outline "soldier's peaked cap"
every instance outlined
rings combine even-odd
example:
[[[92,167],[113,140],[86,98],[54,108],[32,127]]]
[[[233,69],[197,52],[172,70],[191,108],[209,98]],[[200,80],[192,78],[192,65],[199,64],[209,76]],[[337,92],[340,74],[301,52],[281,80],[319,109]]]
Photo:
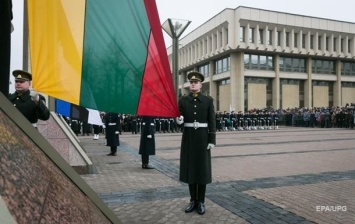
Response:
[[[32,75],[28,72],[21,70],[14,70],[12,73],[15,78],[15,80],[19,80],[30,81],[32,80]]]
[[[198,81],[202,82],[204,81],[204,77],[201,73],[194,71],[192,72],[190,72],[187,77],[189,80],[190,81]]]

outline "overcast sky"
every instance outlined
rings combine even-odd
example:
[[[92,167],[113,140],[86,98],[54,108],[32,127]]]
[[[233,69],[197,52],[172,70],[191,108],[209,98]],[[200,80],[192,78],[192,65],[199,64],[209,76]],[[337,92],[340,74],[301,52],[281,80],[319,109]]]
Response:
[[[169,18],[188,20],[192,21],[189,26],[184,32],[182,37],[190,32],[226,8],[235,8],[239,6],[245,6],[283,12],[331,19],[351,22],[355,22],[355,0],[267,0],[156,0],[161,23],[165,22]],[[23,8],[23,0],[12,0],[13,4],[13,13],[14,17],[13,22],[15,30],[12,34],[12,41],[11,66],[11,70],[20,69],[22,68],[22,46]],[[171,38],[163,31],[167,46],[171,46]],[[14,92],[13,83],[10,87],[10,92]]]

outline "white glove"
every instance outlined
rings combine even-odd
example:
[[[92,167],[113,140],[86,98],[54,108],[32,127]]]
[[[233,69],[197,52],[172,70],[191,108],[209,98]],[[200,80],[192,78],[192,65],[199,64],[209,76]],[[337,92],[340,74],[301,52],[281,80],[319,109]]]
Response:
[[[152,138],[152,135],[147,135],[147,138]]]
[[[30,95],[33,101],[39,101],[39,97],[38,93],[34,90],[31,90],[30,93]]]
[[[116,130],[115,134],[119,134],[118,130],[117,132]]]
[[[178,125],[182,125],[180,124],[184,123],[184,118],[181,114],[181,116],[176,118],[176,122]]]
[[[215,147],[215,145],[211,143],[209,143],[207,147],[207,150],[209,150]]]

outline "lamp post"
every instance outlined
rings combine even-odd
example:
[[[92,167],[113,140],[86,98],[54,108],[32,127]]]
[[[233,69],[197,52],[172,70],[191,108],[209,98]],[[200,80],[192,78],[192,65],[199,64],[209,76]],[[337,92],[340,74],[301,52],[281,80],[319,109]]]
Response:
[[[191,22],[192,21],[176,19],[172,19],[168,18],[162,25],[162,27],[167,34],[172,38],[172,63],[173,77],[174,85],[176,93],[176,98],[178,102],[179,96],[178,69],[178,54],[179,38]]]

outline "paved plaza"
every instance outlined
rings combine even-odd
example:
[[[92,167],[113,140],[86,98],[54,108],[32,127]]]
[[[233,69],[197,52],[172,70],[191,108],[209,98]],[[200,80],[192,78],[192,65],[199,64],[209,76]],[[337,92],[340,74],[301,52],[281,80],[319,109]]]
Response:
[[[99,140],[93,140],[91,136],[79,136],[81,143],[95,167],[95,174],[81,175],[84,179],[102,199],[110,207],[123,223],[242,223],[328,223],[355,224],[355,130],[347,129],[322,129],[314,128],[282,127],[278,130],[242,131],[217,132],[217,145],[212,152],[212,168],[213,182],[207,186],[206,199],[206,214],[201,216],[195,212],[187,214],[183,212],[189,201],[188,185],[179,182],[179,160],[181,133],[156,133],[156,155],[150,157],[150,164],[157,169],[151,170],[141,169],[141,158],[138,153],[140,134],[123,133],[120,137],[120,144],[117,157],[106,156],[110,148],[104,145],[104,138],[102,134]]]

